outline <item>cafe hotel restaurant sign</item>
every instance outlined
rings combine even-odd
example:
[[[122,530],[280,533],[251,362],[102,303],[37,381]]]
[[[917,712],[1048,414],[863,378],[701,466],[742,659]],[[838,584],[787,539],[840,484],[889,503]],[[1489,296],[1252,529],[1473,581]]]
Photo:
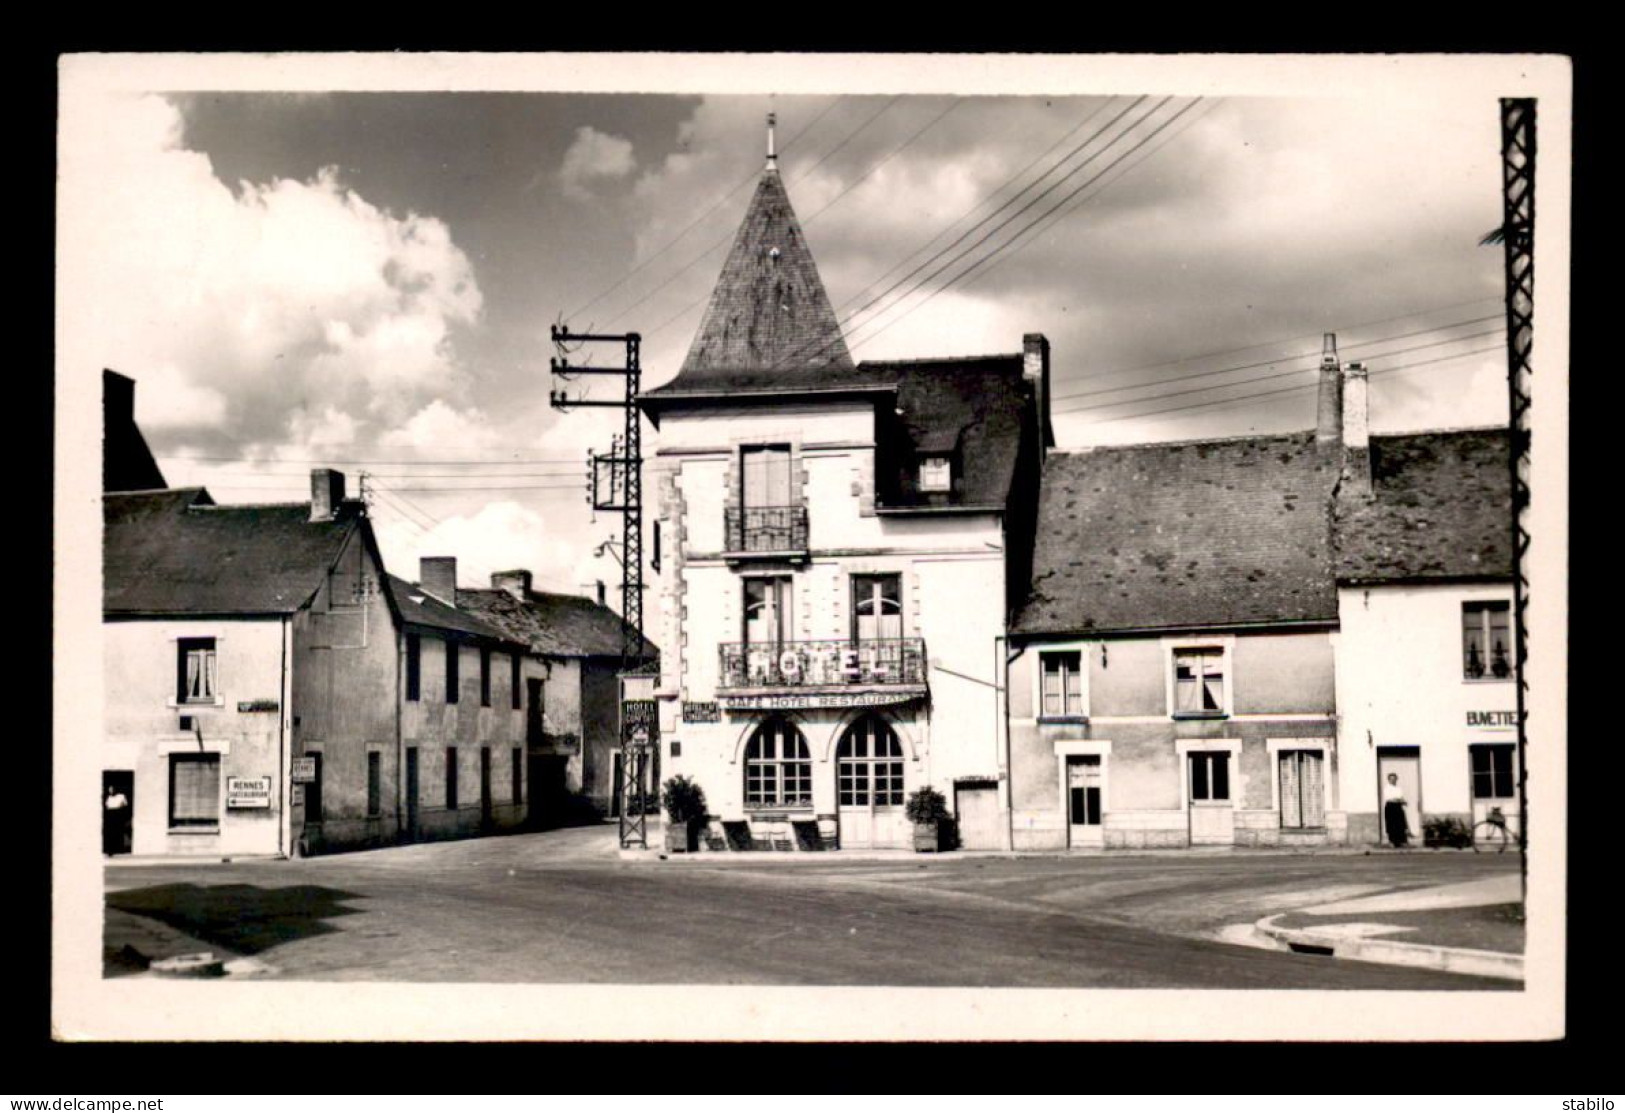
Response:
[[[731,711],[750,710],[794,710],[836,708],[861,708],[887,706],[905,703],[918,699],[924,694],[922,690],[901,689],[893,691],[845,691],[763,695],[759,694],[745,694],[720,697],[722,709]]]

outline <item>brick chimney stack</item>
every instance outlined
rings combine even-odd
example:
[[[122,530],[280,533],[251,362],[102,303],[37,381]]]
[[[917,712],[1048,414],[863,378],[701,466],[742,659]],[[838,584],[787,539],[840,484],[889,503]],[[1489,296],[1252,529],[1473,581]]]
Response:
[[[1341,443],[1344,431],[1343,388],[1342,373],[1339,362],[1335,333],[1324,333],[1323,338],[1323,351],[1320,368],[1316,438],[1317,444],[1325,448],[1334,449]]]
[[[1030,333],[1023,336],[1023,379],[1033,385],[1043,449],[1053,448],[1055,443],[1050,415],[1050,343],[1042,333]]]
[[[518,569],[492,573],[491,584],[494,589],[505,591],[521,602],[526,600],[531,590],[533,578],[529,570]]]
[[[310,522],[333,521],[339,514],[341,505],[345,500],[345,475],[340,471],[324,468],[318,468],[311,471],[311,481]]]
[[[442,556],[440,557],[421,557],[419,582],[424,591],[451,607],[457,605],[455,595],[457,562],[455,557]]]
[[[1372,488],[1368,403],[1369,389],[1367,368],[1363,362],[1350,362],[1345,369],[1342,382],[1343,482],[1346,489],[1355,494],[1370,495]]]

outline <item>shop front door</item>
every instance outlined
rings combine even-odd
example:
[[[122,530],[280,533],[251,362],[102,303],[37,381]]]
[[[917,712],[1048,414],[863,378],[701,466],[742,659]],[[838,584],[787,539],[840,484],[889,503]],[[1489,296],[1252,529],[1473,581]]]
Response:
[[[997,783],[958,785],[955,791],[955,808],[961,849],[968,850],[995,850],[1004,848],[1006,830],[999,807]]]
[[[1418,747],[1395,747],[1378,750],[1378,816],[1382,831],[1382,841],[1386,843],[1389,839],[1383,817],[1386,810],[1389,774],[1396,774],[1403,798],[1410,845],[1421,845],[1423,838],[1421,796],[1420,755]]]

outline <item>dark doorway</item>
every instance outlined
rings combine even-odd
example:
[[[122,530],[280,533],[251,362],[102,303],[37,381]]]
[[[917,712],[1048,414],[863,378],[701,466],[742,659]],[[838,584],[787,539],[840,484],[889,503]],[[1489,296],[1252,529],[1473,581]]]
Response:
[[[527,755],[528,799],[527,825],[533,829],[561,826],[569,821],[567,796],[566,759],[563,755],[531,754]]]
[[[133,830],[133,770],[106,770],[103,775],[103,842],[104,854],[111,855],[129,854],[132,848]]]

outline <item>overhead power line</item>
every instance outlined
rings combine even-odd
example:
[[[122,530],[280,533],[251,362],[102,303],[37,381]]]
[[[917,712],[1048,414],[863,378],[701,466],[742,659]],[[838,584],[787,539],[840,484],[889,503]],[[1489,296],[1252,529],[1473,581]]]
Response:
[[[1318,388],[1318,382],[1309,382],[1265,391],[1255,392],[1234,398],[1186,404],[1138,413],[1108,416],[1085,422],[1088,426],[1206,408],[1216,408],[1299,391]],[[1491,345],[1471,350],[1407,363],[1371,371],[1371,377],[1378,376],[1501,350],[1500,345]]]

